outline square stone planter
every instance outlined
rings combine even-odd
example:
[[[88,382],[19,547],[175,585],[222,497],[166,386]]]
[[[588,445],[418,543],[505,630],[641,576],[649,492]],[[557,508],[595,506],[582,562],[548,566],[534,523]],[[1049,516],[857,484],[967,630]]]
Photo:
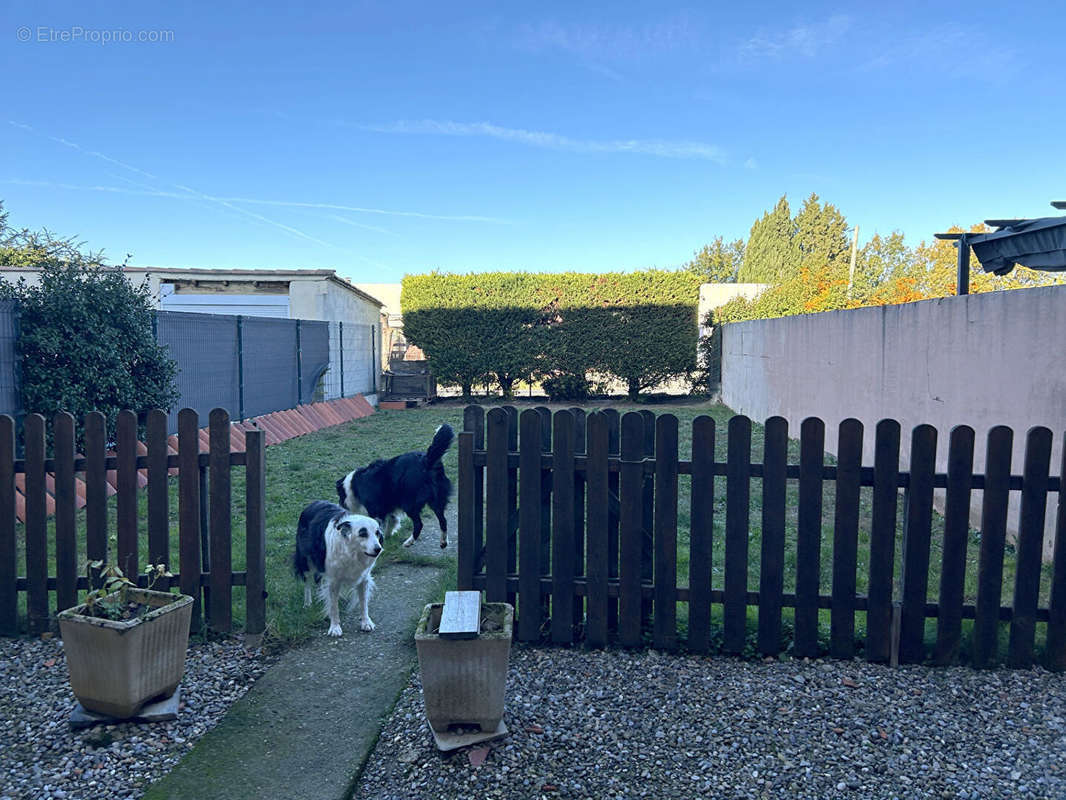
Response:
[[[127,596],[154,608],[142,617],[126,621],[114,621],[84,615],[85,605],[79,605],[59,613],[58,619],[73,692],[85,709],[117,718],[132,718],[149,701],[172,695],[177,688],[184,673],[193,601],[192,597],[164,592],[127,588]]]
[[[483,604],[481,611],[481,632],[476,639],[442,639],[438,633],[443,604],[430,604],[426,606],[417,627],[415,635],[427,719],[435,733],[447,733],[450,726],[478,726],[483,733],[495,731],[503,718],[504,698],[513,626],[513,607],[505,603]]]

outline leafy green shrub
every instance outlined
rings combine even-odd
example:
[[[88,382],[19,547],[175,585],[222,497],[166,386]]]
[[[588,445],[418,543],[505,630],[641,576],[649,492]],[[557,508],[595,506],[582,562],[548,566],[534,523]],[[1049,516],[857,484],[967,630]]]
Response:
[[[165,348],[156,343],[152,327],[153,314],[147,285],[133,286],[119,268],[105,267],[98,255],[84,255],[72,240],[56,240],[48,235],[6,230],[0,213],[0,265],[33,266],[41,268],[39,283],[0,281],[0,297],[19,301],[20,331],[18,344],[21,356],[23,406],[27,413],[37,412],[49,419],[58,411],[69,411],[78,421],[91,410],[103,411],[112,436],[119,409],[143,412],[153,408],[169,409],[178,398],[174,380],[176,365]]]
[[[540,384],[550,400],[554,402],[565,401],[583,401],[589,399],[591,392],[591,384],[585,376],[572,374],[560,374],[545,378]]]

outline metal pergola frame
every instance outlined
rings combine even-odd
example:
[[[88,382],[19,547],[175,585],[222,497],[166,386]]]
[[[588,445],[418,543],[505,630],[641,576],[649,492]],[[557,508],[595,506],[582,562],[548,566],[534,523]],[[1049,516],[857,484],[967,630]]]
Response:
[[[957,295],[969,295],[970,259],[971,249],[965,238],[973,234],[966,232],[935,233],[934,238],[942,240],[955,240],[958,251],[957,274]],[[990,219],[983,222],[987,225],[999,229],[1029,221],[1024,219]],[[1066,210],[1066,201],[1052,201],[1049,205],[1058,210]]]

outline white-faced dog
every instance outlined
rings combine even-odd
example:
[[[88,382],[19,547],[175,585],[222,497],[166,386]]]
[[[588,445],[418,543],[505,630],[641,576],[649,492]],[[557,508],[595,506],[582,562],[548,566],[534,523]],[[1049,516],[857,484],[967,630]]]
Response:
[[[419,537],[423,527],[420,514],[424,506],[429,505],[439,522],[441,532],[440,547],[447,547],[447,525],[444,514],[451,492],[451,484],[445,473],[441,460],[453,440],[453,430],[448,424],[442,424],[438,428],[430,445],[425,453],[414,451],[385,460],[379,459],[365,467],[349,473],[337,481],[336,487],[341,505],[353,512],[364,513],[378,520],[390,536],[398,520],[398,512],[403,511],[413,521],[413,533],[403,544],[409,548]]]
[[[368,613],[368,604],[374,584],[371,571],[382,548],[381,529],[376,520],[350,512],[336,504],[319,500],[306,505],[299,519],[293,565],[296,576],[305,582],[305,607],[312,604],[311,581],[319,585],[319,593],[328,610],[330,636],[342,636],[338,602],[342,594],[356,593],[361,610],[361,631],[372,631],[375,627]]]

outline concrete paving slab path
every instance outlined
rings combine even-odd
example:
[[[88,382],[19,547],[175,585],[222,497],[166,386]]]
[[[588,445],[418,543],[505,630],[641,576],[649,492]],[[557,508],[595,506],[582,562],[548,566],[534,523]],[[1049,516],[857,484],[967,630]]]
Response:
[[[377,628],[371,633],[360,632],[354,613],[342,616],[343,637],[318,636],[308,645],[286,652],[229,712],[218,726],[206,734],[169,774],[149,788],[145,800],[232,800],[278,798],[289,800],[345,800],[416,660],[413,638],[414,627],[425,604],[437,598],[444,568],[399,563],[388,566],[375,576],[377,587],[370,611]]]

